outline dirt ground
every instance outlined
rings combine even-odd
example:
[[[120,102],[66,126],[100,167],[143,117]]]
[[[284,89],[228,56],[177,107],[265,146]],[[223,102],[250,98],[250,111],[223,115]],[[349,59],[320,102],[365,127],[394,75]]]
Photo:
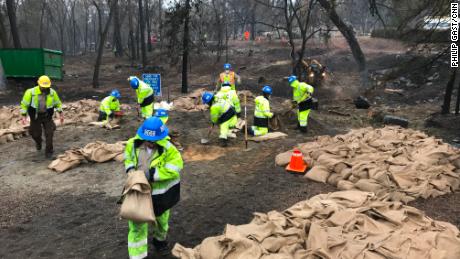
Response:
[[[371,110],[356,110],[352,101],[360,92],[358,75],[352,58],[343,39],[335,39],[327,49],[320,43],[311,43],[308,54],[325,62],[332,72],[325,86],[316,90],[316,95],[320,101],[320,110],[312,112],[308,135],[301,135],[294,129],[295,123],[292,115],[283,116],[284,130],[289,135],[287,139],[261,143],[249,143],[250,150],[246,151],[240,133],[227,150],[218,147],[216,130],[209,146],[200,146],[200,138],[205,136],[209,125],[207,112],[172,112],[167,125],[180,132],[179,142],[184,146],[185,167],[182,173],[182,200],[173,210],[171,220],[170,241],[193,247],[206,237],[221,233],[226,224],[242,224],[251,220],[253,212],[286,209],[295,203],[320,193],[335,191],[335,187],[309,181],[301,176],[288,173],[274,164],[274,157],[298,143],[307,141],[317,135],[342,133],[352,128],[382,125],[375,114],[392,114],[410,118],[410,127],[423,130],[453,144],[460,132],[447,123],[434,123],[440,119],[434,115],[439,109],[445,80],[442,76],[430,85],[419,82],[415,88],[405,87],[403,96],[385,93],[382,86],[373,85],[367,94],[373,106]],[[0,244],[0,258],[127,258],[127,222],[118,217],[118,200],[125,177],[123,165],[118,162],[95,164],[84,164],[60,175],[47,169],[49,162],[42,153],[36,153],[32,138],[23,138],[0,146]],[[233,41],[229,61],[237,67],[248,67],[240,73],[244,80],[243,89],[257,90],[259,77],[264,77],[275,89],[272,106],[275,111],[283,109],[282,103],[290,93],[284,79],[289,73],[289,48],[279,42],[253,44]],[[90,88],[92,56],[66,58],[66,79],[55,84],[64,102],[87,98],[99,99],[115,86],[121,90],[123,103],[134,103],[134,94],[125,81],[130,74],[140,74],[138,70],[129,66],[129,60],[121,61],[105,56],[100,89]],[[58,155],[71,147],[80,147],[97,140],[112,142],[128,139],[134,135],[139,123],[136,118],[127,118],[120,129],[111,131],[99,128],[80,125],[59,127],[55,135],[55,150]],[[368,59],[369,68],[372,73],[389,68],[401,62],[401,56],[407,54],[407,47],[398,42],[364,38],[361,42]],[[421,209],[433,218],[451,222],[459,228],[460,192],[433,199],[415,201],[411,205]],[[191,88],[210,87],[223,62],[214,63],[215,57],[210,53],[192,57]],[[171,88],[171,97],[179,96],[180,78],[177,68],[168,66],[164,58],[152,65],[152,71],[162,69],[163,83]],[[14,88],[0,94],[0,105],[17,104],[23,91]],[[453,114],[448,118],[451,123],[460,122]],[[389,78],[385,84],[391,84],[394,80]],[[250,48],[253,56],[248,57]]]

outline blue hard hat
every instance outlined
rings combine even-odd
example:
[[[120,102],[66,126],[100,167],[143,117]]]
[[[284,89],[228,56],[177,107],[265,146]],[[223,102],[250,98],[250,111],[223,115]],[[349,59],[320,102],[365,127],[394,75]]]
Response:
[[[139,79],[137,78],[133,78],[130,80],[130,84],[133,89],[137,89],[139,86]]]
[[[224,64],[224,69],[227,70],[231,69],[231,64],[227,63]]]
[[[137,133],[139,137],[143,140],[154,142],[155,141],[161,140],[167,137],[168,135],[168,129],[166,125],[164,125],[160,118],[156,117],[150,117],[144,121],[142,125],[138,128]]]
[[[272,89],[269,85],[265,85],[262,89],[262,92],[270,95],[272,94]]]
[[[116,89],[115,89],[111,91],[110,95],[118,99],[122,96],[121,95],[120,92]]]
[[[202,100],[203,104],[209,104],[212,100],[214,96],[214,94],[209,92],[204,92],[202,96]]]
[[[155,116],[158,117],[167,117],[168,115],[168,111],[165,109],[157,109],[155,112]]]
[[[294,75],[292,75],[288,77],[288,80],[289,84],[290,84],[296,80],[297,80],[297,77]]]

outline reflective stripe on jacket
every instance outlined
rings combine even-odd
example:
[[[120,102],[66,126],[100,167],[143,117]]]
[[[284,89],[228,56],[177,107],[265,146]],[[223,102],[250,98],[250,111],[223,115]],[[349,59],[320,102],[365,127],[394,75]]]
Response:
[[[306,83],[296,80],[291,83],[291,87],[293,88],[293,99],[298,103],[299,103],[306,100],[306,99],[310,98],[314,91],[314,88]]]
[[[21,106],[20,113],[25,116],[29,111],[30,116],[33,109],[33,113],[38,114],[40,96],[42,93],[39,86],[36,87],[28,89],[24,94],[23,98],[20,105]],[[50,93],[46,97],[46,109],[52,113],[55,108],[57,112],[62,112],[62,104],[60,99],[57,93],[54,89],[50,88]]]
[[[258,96],[255,100],[255,109],[254,116],[258,118],[269,118],[273,117],[273,113],[270,112],[270,107],[269,100],[268,100],[263,96]]]
[[[225,86],[220,88],[220,91],[214,96],[218,99],[224,99],[231,102],[232,105],[235,109],[236,113],[240,113],[241,112],[241,108],[240,101],[238,95],[235,90],[232,90],[231,87],[227,86]]]

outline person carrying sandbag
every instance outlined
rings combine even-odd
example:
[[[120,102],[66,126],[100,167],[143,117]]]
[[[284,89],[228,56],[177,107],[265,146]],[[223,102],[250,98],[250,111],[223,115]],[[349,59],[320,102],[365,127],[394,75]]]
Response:
[[[125,152],[125,158],[124,162],[126,171],[129,174],[137,170],[144,171],[152,189],[152,197],[156,223],[153,227],[153,245],[158,253],[163,254],[169,253],[169,246],[166,240],[169,226],[170,209],[180,200],[180,172],[183,167],[183,160],[178,150],[168,139],[168,129],[158,117],[151,117],[144,121],[137,131],[137,135],[127,141]],[[148,249],[148,224],[129,220],[128,246],[128,250],[130,258],[146,258]]]

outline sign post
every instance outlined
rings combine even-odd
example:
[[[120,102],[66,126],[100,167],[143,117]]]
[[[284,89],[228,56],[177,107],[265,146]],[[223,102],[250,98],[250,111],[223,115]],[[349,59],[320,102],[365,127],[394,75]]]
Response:
[[[153,88],[155,97],[156,96],[162,96],[161,83],[161,75],[159,74],[142,74],[142,80],[149,85],[150,85],[151,88]]]

